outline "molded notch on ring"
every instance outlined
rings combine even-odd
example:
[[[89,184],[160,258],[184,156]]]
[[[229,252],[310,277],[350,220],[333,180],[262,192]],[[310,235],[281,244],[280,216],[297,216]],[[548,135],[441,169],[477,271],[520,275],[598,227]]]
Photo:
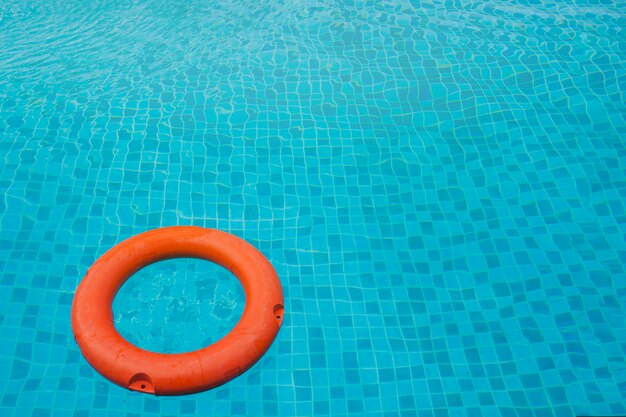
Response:
[[[276,319],[279,326],[283,325],[282,324],[283,319],[284,315],[284,306],[281,304],[276,304],[273,309],[273,313],[275,318]]]
[[[153,394],[156,392],[153,385],[152,380],[147,374],[143,373],[138,373],[132,376],[128,384],[128,389],[141,392]]]

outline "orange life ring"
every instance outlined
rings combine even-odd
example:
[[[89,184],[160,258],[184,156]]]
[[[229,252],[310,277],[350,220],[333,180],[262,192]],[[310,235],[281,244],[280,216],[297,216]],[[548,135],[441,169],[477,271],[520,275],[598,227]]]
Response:
[[[197,227],[180,226],[158,229],[137,235],[115,246],[100,257],[88,271],[77,289],[72,306],[72,327],[77,344],[87,361],[100,373],[112,382],[132,390],[159,395],[176,395],[200,392],[222,384],[246,371],[266,352],[276,336],[282,323],[284,313],[282,287],[274,269],[267,259],[250,244],[230,234],[216,230]],[[224,338],[202,349],[187,353],[173,354],[156,353],[142,349],[126,341],[116,330],[113,322],[112,303],[118,290],[133,273],[143,267],[161,260],[182,257],[200,258],[214,262],[228,269],[241,281],[246,297],[245,309],[240,320]]]

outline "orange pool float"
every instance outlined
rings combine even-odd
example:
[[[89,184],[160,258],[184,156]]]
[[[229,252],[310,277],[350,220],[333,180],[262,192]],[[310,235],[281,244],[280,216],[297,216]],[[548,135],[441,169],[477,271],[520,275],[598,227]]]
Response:
[[[197,227],[180,226],[157,229],[137,235],[115,246],[100,257],[88,271],[77,289],[72,306],[72,327],[76,341],[84,357],[98,372],[111,381],[127,389],[158,395],[179,395],[200,392],[222,384],[241,374],[258,361],[271,345],[281,326],[284,313],[282,288],[274,268],[258,250],[243,240],[225,232]],[[243,315],[231,332],[217,342],[196,351],[177,354],[156,353],[142,349],[128,342],[116,330],[113,322],[112,303],[118,290],[134,272],[152,263],[167,259],[184,257],[204,259],[219,264],[233,273],[242,284],[246,298]]]

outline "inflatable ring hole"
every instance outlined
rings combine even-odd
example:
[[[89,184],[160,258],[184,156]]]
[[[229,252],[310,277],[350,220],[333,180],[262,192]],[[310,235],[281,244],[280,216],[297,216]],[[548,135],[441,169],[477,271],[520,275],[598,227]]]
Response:
[[[114,324],[118,332],[129,342],[145,350],[167,354],[184,353],[202,349],[222,338],[233,329],[242,315],[245,305],[245,294],[238,278],[225,268],[207,260],[188,258],[180,258],[159,261],[137,270],[121,287],[113,301]]]
[[[273,313],[275,318],[278,322],[279,327],[282,323],[283,318],[284,314],[284,306],[281,304],[276,304],[273,309]]]

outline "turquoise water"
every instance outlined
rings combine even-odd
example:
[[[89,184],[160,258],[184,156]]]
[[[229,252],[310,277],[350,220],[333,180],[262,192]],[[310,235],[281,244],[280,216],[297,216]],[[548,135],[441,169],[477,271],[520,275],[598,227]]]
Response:
[[[144,349],[166,353],[180,353],[200,349],[222,338],[233,328],[242,315],[245,302],[243,288],[230,272],[210,262],[197,260],[167,260],[149,266],[137,272],[119,291],[113,303],[114,321],[117,329],[127,340]]]
[[[626,19],[623,2],[321,1],[57,1],[5,0],[0,9],[0,416],[190,416],[194,415],[323,416],[560,416],[626,414],[626,145]],[[194,225],[223,229],[249,241],[268,257],[278,272],[285,291],[286,314],[281,331],[268,353],[249,372],[210,392],[179,398],[153,397],[127,391],[103,379],[83,359],[70,332],[72,294],[89,266],[112,245],[139,232],[167,225]],[[190,350],[227,332],[240,315],[244,296],[233,277],[207,265],[181,260],[154,266],[131,279],[116,302],[116,325],[127,338],[155,350]]]

